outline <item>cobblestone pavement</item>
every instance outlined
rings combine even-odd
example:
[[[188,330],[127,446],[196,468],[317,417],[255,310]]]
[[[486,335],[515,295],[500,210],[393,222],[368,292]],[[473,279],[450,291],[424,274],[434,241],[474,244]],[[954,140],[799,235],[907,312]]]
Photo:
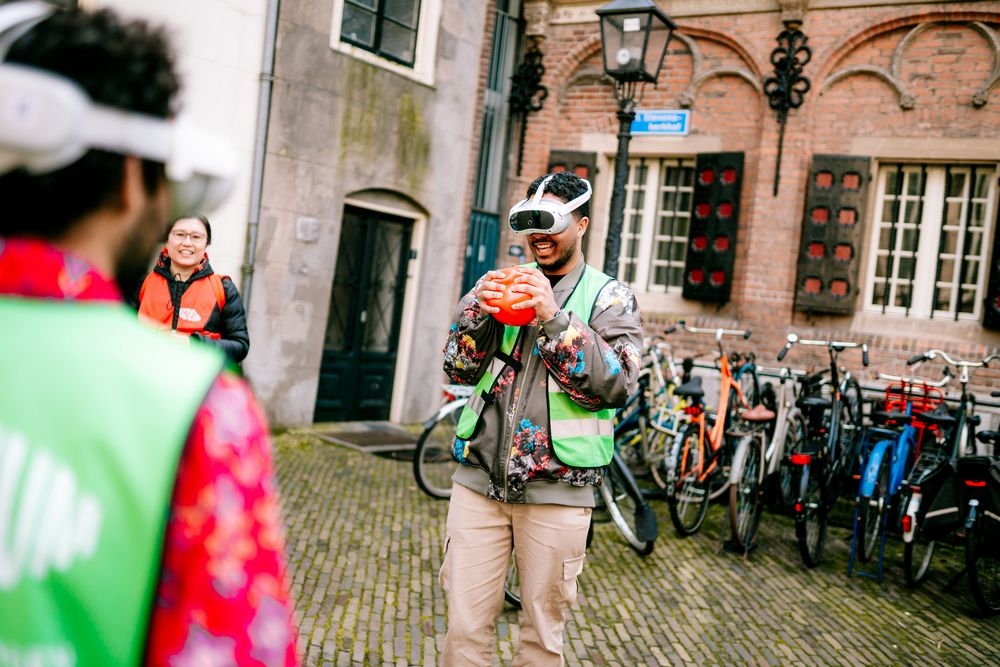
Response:
[[[598,523],[580,584],[580,594],[567,626],[566,665],[943,665],[987,665],[1000,663],[1000,617],[982,617],[974,607],[965,580],[946,586],[961,570],[961,550],[949,546],[934,558],[931,578],[915,591],[904,582],[899,542],[889,542],[884,583],[845,574],[850,550],[848,529],[831,525],[824,563],[812,571],[802,567],[790,519],[764,513],[758,547],[747,559],[717,551],[724,508],[713,505],[700,534],[682,539],[675,536],[664,501],[653,500],[661,532],[653,553],[643,559],[628,548],[611,523]],[[291,431],[276,437],[277,460],[302,654],[307,665],[436,665],[445,630],[445,601],[436,581],[448,502],[424,497],[413,481],[410,462],[369,454],[326,442],[305,431]],[[498,622],[498,645],[493,665],[509,665],[517,639],[518,612],[506,606]]]

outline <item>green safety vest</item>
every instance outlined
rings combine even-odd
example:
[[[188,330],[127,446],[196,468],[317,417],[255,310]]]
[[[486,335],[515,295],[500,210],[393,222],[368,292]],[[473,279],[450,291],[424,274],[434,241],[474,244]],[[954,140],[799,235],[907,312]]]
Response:
[[[590,468],[606,466],[612,458],[614,446],[613,429],[614,408],[591,411],[574,403],[551,374],[547,374],[548,407],[552,445],[558,459],[568,466]],[[500,355],[494,355],[462,413],[456,431],[459,438],[468,439],[472,437],[496,381],[506,364],[517,340],[520,327],[506,325],[504,329]],[[589,266],[585,266],[583,274],[562,308],[566,313],[573,312],[582,322],[589,322],[594,304],[602,289],[612,278]]]
[[[166,522],[178,464],[195,412],[225,362],[222,353],[200,346],[183,346],[138,322],[135,314],[119,304],[51,301],[0,297],[0,626],[0,665],[139,665],[142,660],[160,568]]]

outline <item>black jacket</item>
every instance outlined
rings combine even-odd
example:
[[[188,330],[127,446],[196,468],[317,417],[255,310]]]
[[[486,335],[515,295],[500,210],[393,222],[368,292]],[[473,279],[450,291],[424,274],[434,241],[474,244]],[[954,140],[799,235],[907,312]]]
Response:
[[[228,276],[222,276],[222,282],[227,302],[220,313],[219,307],[214,308],[205,326],[206,331],[220,335],[219,340],[193,333],[193,337],[220,348],[236,363],[242,362],[246,357],[249,349],[249,339],[243,302],[236,286]],[[170,272],[170,258],[163,252],[154,268],[154,273],[163,276],[167,281],[174,312],[172,327],[176,328],[181,298],[190,285],[201,279],[205,279],[214,272],[206,256],[202,266],[186,281],[176,281]]]

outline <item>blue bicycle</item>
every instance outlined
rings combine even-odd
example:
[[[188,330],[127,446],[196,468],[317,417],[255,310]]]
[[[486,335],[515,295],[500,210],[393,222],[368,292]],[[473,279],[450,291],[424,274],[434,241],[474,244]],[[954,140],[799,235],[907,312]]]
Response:
[[[936,436],[939,431],[937,425],[920,420],[921,413],[930,412],[943,403],[944,395],[940,388],[950,381],[950,375],[935,382],[925,380],[879,374],[880,378],[892,382],[887,388],[884,409],[871,412],[872,425],[864,430],[860,450],[862,458],[861,474],[855,503],[854,524],[848,568],[849,575],[853,572],[855,559],[865,562],[871,561],[878,545],[877,569],[874,576],[880,583],[883,578],[883,562],[887,528],[892,516],[900,516],[897,507],[900,492],[925,440]],[[858,572],[869,577],[869,573]]]

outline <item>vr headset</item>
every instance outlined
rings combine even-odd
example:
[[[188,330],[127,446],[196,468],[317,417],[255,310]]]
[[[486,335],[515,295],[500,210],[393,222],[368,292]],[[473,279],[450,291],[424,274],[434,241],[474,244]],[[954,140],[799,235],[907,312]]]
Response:
[[[89,149],[99,149],[123,155],[131,155],[164,164],[170,187],[172,215],[178,216],[196,212],[210,212],[228,196],[234,183],[236,160],[235,152],[222,138],[196,129],[182,116],[170,120],[96,104],[78,84],[60,75],[37,68],[3,62],[12,44],[53,13],[54,8],[41,2],[27,1],[0,6],[0,176],[20,167],[33,174],[44,174],[66,167],[81,158]]]
[[[555,175],[550,175],[542,181],[534,195],[519,202],[510,209],[508,221],[511,229],[518,235],[541,234],[559,234],[566,230],[572,222],[571,212],[591,198],[592,190],[589,180],[581,179],[586,185],[586,192],[568,202],[564,203],[548,199],[542,199],[546,185]]]

